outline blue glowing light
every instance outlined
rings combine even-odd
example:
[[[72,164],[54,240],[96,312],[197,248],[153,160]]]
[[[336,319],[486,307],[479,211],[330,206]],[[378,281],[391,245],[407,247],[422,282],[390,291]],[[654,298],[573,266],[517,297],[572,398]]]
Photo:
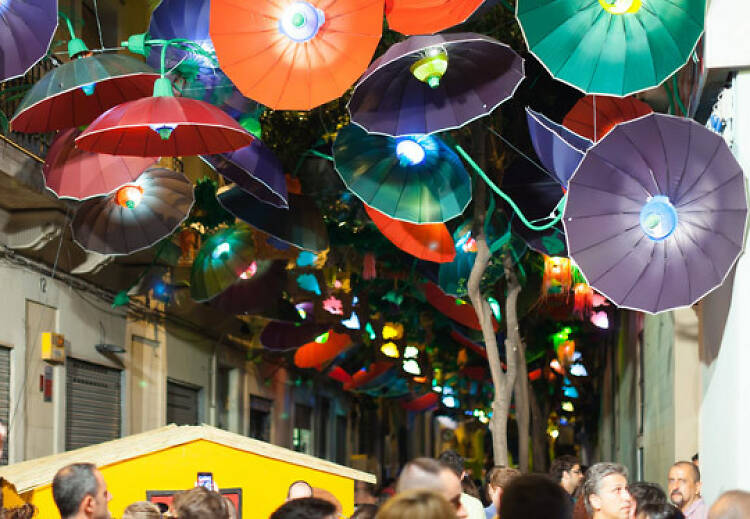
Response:
[[[426,154],[424,147],[415,139],[409,137],[405,137],[397,140],[396,149],[396,154],[402,166],[410,166],[419,164],[424,161]]]
[[[459,403],[457,399],[455,397],[451,396],[447,396],[442,398],[442,402],[445,407],[452,408],[457,408],[459,407]]]
[[[650,198],[643,207],[640,213],[639,222],[642,230],[647,237],[654,241],[660,241],[665,239],[671,235],[677,227],[678,221],[677,211],[670,201],[668,197],[662,195],[658,195]]]
[[[94,94],[95,88],[95,83],[92,82],[85,85],[82,85],[81,88],[86,96],[90,96]]]
[[[321,290],[319,284],[315,275],[306,273],[307,274],[302,274],[297,277],[297,283],[300,288],[308,292],[316,293],[314,294],[321,295]]]
[[[360,322],[356,312],[352,312],[351,316],[348,319],[340,321],[342,325],[349,329],[358,330],[360,329]]]
[[[230,254],[231,250],[231,245],[227,242],[222,242],[215,247],[211,255],[214,260],[222,259],[226,259],[229,254]]]
[[[302,267],[308,267],[313,265],[317,259],[317,255],[309,251],[301,251],[296,260],[297,266]]]
[[[579,397],[579,394],[577,390],[574,386],[563,386],[563,393],[566,397],[575,399]]]

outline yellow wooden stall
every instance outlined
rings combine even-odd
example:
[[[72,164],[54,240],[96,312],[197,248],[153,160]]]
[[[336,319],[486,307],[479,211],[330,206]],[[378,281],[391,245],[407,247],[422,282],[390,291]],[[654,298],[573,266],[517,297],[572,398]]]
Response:
[[[113,496],[110,507],[113,518],[119,518],[127,504],[147,498],[147,492],[156,493],[193,488],[198,472],[210,472],[220,489],[235,489],[241,496],[242,519],[266,519],[285,499],[289,484],[296,480],[305,480],[312,486],[327,490],[339,500],[347,517],[353,513],[355,480],[375,483],[375,476],[313,457],[209,426],[171,426],[72,451],[20,463],[0,468],[0,477],[12,482],[23,499],[39,508],[38,518],[59,517],[51,495],[51,482],[57,470],[70,463],[91,462],[99,467]]]

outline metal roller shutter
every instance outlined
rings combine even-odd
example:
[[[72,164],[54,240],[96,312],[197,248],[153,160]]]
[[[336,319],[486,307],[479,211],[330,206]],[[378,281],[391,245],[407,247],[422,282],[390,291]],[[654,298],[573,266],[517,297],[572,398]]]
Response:
[[[121,371],[68,357],[66,365],[67,376],[66,381],[66,449],[70,450],[115,439],[121,436]]]
[[[182,384],[169,380],[167,383],[167,423],[174,423],[178,425],[198,425],[198,399],[199,389]]]
[[[10,387],[10,349],[0,347],[0,420],[9,430]],[[8,438],[6,438],[5,447],[3,451],[2,457],[0,457],[0,465],[8,465]]]

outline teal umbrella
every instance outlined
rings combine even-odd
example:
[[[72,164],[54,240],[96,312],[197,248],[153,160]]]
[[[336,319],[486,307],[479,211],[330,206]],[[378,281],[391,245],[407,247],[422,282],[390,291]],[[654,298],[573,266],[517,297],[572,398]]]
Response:
[[[685,64],[703,30],[706,0],[517,0],[517,16],[530,50],[556,78],[587,93],[623,96],[657,86]]]
[[[471,181],[458,156],[435,135],[418,135],[395,138],[368,133],[360,127],[350,124],[340,130],[333,147],[335,168],[348,188],[366,204],[394,219],[418,224],[441,223],[460,215],[471,200]]]

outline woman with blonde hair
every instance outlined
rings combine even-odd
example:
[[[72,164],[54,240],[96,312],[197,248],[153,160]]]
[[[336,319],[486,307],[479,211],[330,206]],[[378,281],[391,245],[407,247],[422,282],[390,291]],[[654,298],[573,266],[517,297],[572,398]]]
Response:
[[[162,517],[159,507],[152,503],[147,501],[139,501],[133,503],[126,507],[122,515],[122,519],[161,519]]]
[[[456,519],[456,514],[453,508],[440,494],[427,490],[415,489],[417,490],[410,490],[399,493],[382,506],[374,519]]]

